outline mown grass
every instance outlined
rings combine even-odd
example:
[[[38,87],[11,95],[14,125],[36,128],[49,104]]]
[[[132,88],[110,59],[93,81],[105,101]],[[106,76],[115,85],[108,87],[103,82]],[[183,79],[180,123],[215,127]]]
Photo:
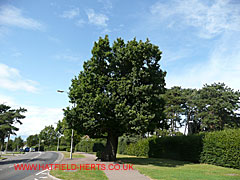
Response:
[[[146,158],[142,157],[142,158],[131,156],[122,155],[118,155],[118,161],[125,163],[135,164],[132,167],[137,170],[141,173],[153,179],[164,180],[220,180],[240,180],[240,170],[230,168],[226,168],[212,165],[204,164],[196,164],[188,162],[156,158]]]
[[[72,158],[84,158],[85,156],[79,153],[72,153]],[[70,152],[66,152],[62,151],[61,153],[63,153],[65,159],[66,158],[70,158]]]
[[[49,173],[52,175],[58,178],[65,180],[106,180],[108,179],[103,171],[99,170],[93,170],[89,171],[85,170],[78,170],[74,172],[69,171],[57,170],[53,170]]]
[[[60,179],[67,180],[106,180],[108,179],[103,171],[99,170],[83,170],[71,171],[67,171],[56,169],[58,170],[53,170],[49,173],[52,175]],[[74,158],[84,158],[85,156],[79,153],[73,153],[72,156]],[[70,154],[69,152],[60,152],[64,154],[64,158],[69,158]]]

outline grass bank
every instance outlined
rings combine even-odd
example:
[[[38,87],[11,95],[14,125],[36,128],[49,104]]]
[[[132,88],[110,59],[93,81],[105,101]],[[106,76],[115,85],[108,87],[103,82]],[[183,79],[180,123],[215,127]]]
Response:
[[[79,153],[72,153],[72,158],[84,158],[85,156]],[[66,158],[70,158],[70,152],[67,152],[63,151],[60,153],[63,153],[65,159]]]
[[[60,170],[53,170],[49,173],[52,175],[58,178],[65,180],[91,180],[106,180],[108,179],[103,171],[99,170],[95,170],[87,171],[85,170],[81,171],[79,170],[72,172]]]
[[[188,179],[195,180],[240,180],[240,170],[230,168],[226,168],[212,165],[204,164],[196,164],[184,161],[180,161],[164,159],[156,158],[146,158],[142,157],[142,158],[131,156],[122,155],[118,155],[118,160],[121,162],[134,164],[133,167],[141,173],[153,179],[164,180],[190,180]]]

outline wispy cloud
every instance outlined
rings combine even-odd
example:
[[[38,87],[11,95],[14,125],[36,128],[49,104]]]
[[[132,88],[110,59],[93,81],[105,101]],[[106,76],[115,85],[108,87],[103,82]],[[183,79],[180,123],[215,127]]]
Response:
[[[109,10],[113,8],[113,5],[111,1],[109,0],[98,0],[98,2],[103,4],[103,8],[106,10]]]
[[[77,20],[75,24],[80,27],[84,27],[82,26],[86,23],[83,19],[79,19],[78,22]]]
[[[26,117],[26,118],[22,120],[23,125],[16,125],[19,127],[19,131],[17,131],[17,135],[20,136],[27,136],[39,133],[45,126],[54,125],[56,124],[53,124],[59,121],[57,120],[62,120],[63,116],[63,113],[62,108],[52,108],[35,106],[23,105],[20,106],[23,107],[27,109],[28,111],[24,114]],[[33,125],[34,123],[34,127]]]
[[[71,19],[75,18],[75,17],[79,16],[80,10],[79,12],[79,8],[73,8],[73,9],[65,11],[63,13],[60,17]]]
[[[211,38],[224,32],[229,31],[240,31],[240,3],[232,3],[228,0],[200,1],[202,0],[174,0],[167,3],[158,2],[151,7],[150,11],[153,16],[158,18],[161,21],[165,21],[169,23],[169,27],[177,27],[173,25],[186,25],[190,26],[195,27],[199,30],[199,36],[205,38]]]
[[[52,125],[57,122],[63,118],[63,113],[62,108],[53,108],[36,106],[19,103],[12,97],[6,96],[0,94],[0,103],[3,103],[12,107],[13,108],[17,108],[22,107],[27,109],[27,112],[23,114],[27,117],[21,120],[23,124],[21,125],[17,124],[18,129],[20,130],[16,132],[18,136],[22,136],[24,137],[35,134],[39,133],[45,126]]]
[[[54,56],[54,58],[60,60],[64,60],[68,61],[73,62],[81,61],[82,59],[80,55],[78,55],[70,53],[64,53],[62,54],[58,54]]]
[[[109,19],[106,15],[99,13],[94,13],[96,12],[92,9],[88,9],[86,12],[87,14],[89,23],[94,25],[102,27],[106,27],[107,26],[107,22]]]
[[[202,87],[202,85],[206,83],[210,84],[216,82],[224,82],[229,86],[236,89],[236,90],[240,90],[240,85],[239,81],[240,73],[240,38],[236,38],[240,33],[225,33],[216,43],[216,45],[210,53],[208,61],[199,62],[187,67],[187,68],[183,66],[182,72],[177,72],[174,74],[167,74],[167,87],[171,87],[175,85],[180,85],[184,87],[193,88],[198,88]]]
[[[19,9],[13,6],[11,6],[7,5],[9,6],[4,6],[0,7],[0,25],[5,26],[12,26],[26,29],[41,30],[45,27],[42,24],[35,20],[31,18],[27,17],[24,16],[21,9]]]
[[[14,91],[19,90],[23,90],[29,92],[33,92],[33,93],[37,92],[37,88],[36,87],[37,83],[34,81],[27,79],[23,78],[20,73],[16,68],[12,68],[4,64],[0,64],[0,88],[8,89],[9,90]]]

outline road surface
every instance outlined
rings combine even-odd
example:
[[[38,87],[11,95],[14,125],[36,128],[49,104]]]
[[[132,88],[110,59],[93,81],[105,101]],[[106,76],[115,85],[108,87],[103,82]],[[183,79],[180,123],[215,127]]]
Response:
[[[55,162],[60,156],[60,154],[56,152],[30,152],[20,156],[9,157],[8,159],[4,160],[0,160],[0,180],[48,180],[47,176],[48,170],[43,170],[43,168],[37,168],[37,170],[15,170],[15,167],[19,164],[20,167],[22,163],[23,165],[34,164],[38,166],[38,167],[42,165],[51,164]]]

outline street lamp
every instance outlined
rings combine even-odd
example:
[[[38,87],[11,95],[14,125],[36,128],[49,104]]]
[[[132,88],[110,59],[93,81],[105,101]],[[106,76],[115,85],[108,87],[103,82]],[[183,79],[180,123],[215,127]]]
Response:
[[[71,142],[70,156],[70,159],[72,159],[73,143],[73,130],[72,128]],[[65,93],[63,92],[68,93],[65,91],[61,90],[57,90],[58,93]],[[75,103],[74,106],[75,108]]]

